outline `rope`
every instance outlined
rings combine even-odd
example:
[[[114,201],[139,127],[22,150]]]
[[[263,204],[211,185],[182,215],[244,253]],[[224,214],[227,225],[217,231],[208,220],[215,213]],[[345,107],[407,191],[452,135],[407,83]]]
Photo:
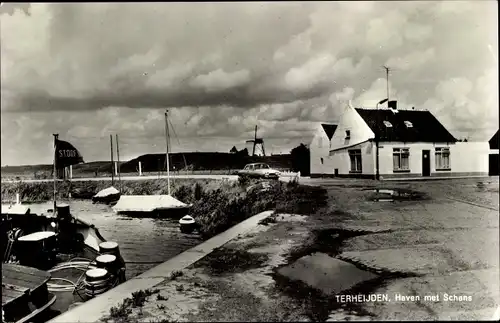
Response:
[[[8,242],[4,255],[4,261],[8,261],[10,259],[12,252],[13,245],[15,241],[19,238],[23,231],[20,229],[13,229],[8,232]]]
[[[49,272],[50,273],[66,269],[74,269],[81,270],[82,273],[77,280],[76,283],[68,279],[55,277],[51,278],[51,281],[55,280],[65,282],[68,284],[61,284],[49,283],[47,284],[48,290],[53,292],[64,291],[71,291],[75,294],[84,289],[86,296],[93,297],[102,293],[116,286],[119,281],[119,275],[111,275],[105,279],[90,282],[85,279],[85,274],[87,270],[97,268],[95,265],[93,265],[91,260],[84,258],[78,258],[78,257],[66,262],[62,263],[50,269]]]

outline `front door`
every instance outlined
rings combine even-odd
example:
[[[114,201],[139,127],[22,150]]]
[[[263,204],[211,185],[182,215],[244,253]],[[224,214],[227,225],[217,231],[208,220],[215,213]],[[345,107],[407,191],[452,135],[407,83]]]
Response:
[[[422,153],[422,176],[430,176],[430,150],[423,150]]]

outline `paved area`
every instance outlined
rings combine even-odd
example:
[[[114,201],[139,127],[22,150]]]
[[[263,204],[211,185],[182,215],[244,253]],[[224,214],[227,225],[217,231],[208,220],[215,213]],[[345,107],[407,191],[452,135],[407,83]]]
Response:
[[[427,320],[460,319],[492,319],[500,303],[498,183],[498,178],[488,178],[406,183],[386,183],[377,186],[395,189],[402,188],[426,193],[430,199],[418,201],[375,202],[366,198],[368,193],[364,184],[343,186],[339,183],[323,181],[323,185],[329,188],[333,206],[351,214],[350,218],[339,225],[344,229],[372,231],[376,228],[390,231],[353,237],[345,242],[339,257],[359,264],[368,268],[409,273],[421,276],[395,280],[371,292],[387,295],[419,296],[420,300],[383,302],[362,303],[362,309],[375,315],[377,319],[389,320],[398,319]],[[439,300],[424,300],[425,296],[439,295]],[[452,300],[444,294],[458,296]]]
[[[273,211],[267,211],[258,214],[236,225],[228,230],[173,258],[161,264],[101,295],[49,321],[50,323],[85,322],[97,322],[101,318],[109,313],[111,307],[116,306],[126,297],[130,297],[133,292],[146,289],[151,288],[166,280],[168,280],[172,272],[181,270],[209,254],[215,249],[240,235],[244,234],[253,228],[263,219],[270,215]]]

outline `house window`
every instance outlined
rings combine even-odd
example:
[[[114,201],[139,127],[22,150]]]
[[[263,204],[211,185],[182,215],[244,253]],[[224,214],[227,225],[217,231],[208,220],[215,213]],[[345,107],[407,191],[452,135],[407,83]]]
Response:
[[[346,130],[346,135],[345,139],[347,140],[350,139],[350,130]]]
[[[396,171],[409,171],[409,148],[394,148],[393,151],[393,170]]]
[[[362,171],[362,167],[361,150],[359,149],[355,150],[349,150],[350,164],[350,172],[359,173],[363,172]]]
[[[383,124],[388,128],[392,127],[392,124],[388,121],[383,121]]]
[[[404,121],[405,126],[408,128],[412,128],[413,126],[413,124],[409,121]]]
[[[324,159],[322,158],[320,158],[321,162],[321,164],[324,164]]]
[[[450,152],[449,148],[445,147],[440,147],[442,148],[436,148],[435,151],[435,162],[436,170],[447,170],[451,169],[450,164]]]

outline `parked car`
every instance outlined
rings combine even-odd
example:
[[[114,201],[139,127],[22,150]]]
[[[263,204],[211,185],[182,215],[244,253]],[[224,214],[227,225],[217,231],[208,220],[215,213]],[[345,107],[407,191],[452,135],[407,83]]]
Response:
[[[251,164],[247,164],[243,169],[238,172],[238,175],[242,177],[260,178],[269,179],[278,179],[280,175],[279,171],[271,168],[268,164],[262,163],[253,163]]]

